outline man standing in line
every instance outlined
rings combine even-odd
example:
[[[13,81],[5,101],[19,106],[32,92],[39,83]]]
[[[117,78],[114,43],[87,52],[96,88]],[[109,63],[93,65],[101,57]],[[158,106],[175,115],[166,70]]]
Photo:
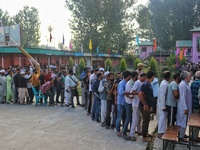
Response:
[[[13,87],[13,102],[15,105],[18,101],[18,92],[19,84],[18,86],[20,74],[20,69],[18,68],[16,68],[15,73],[13,76],[13,81],[12,79]]]
[[[194,114],[198,114],[200,110],[200,101],[198,96],[199,92],[198,92],[200,89],[200,71],[197,71],[195,74],[195,79],[192,83],[191,85],[192,99],[192,111]],[[199,128],[193,128],[193,139],[197,141],[198,142],[200,142],[199,138],[198,140]]]
[[[134,98],[132,102],[132,121],[130,133],[130,138],[132,141],[136,141],[135,135],[135,131],[137,127],[137,131],[139,135],[141,132],[141,118],[139,106],[140,100],[138,96],[139,91],[141,90],[141,86],[144,81],[146,81],[146,77],[147,77],[146,73],[142,73],[139,78],[134,84],[132,88],[130,90],[131,93],[134,93]]]
[[[150,139],[148,137],[148,131],[150,119],[150,113],[152,109],[153,103],[153,90],[151,84],[151,83],[154,79],[155,75],[154,72],[150,71],[148,71],[147,74],[147,80],[142,84],[141,89],[138,96],[139,96],[140,102],[140,111],[142,115],[143,120],[142,125],[142,129],[143,139],[141,139],[145,142],[149,142]]]
[[[120,131],[121,120],[123,120],[123,125],[124,125],[126,117],[125,106],[124,107],[125,100],[124,96],[126,96],[130,95],[130,92],[126,92],[125,90],[125,86],[128,81],[130,80],[131,76],[131,72],[127,70],[122,73],[123,79],[123,80],[119,82],[118,86],[117,90],[118,88],[117,94],[118,92],[117,99],[117,112],[116,127],[116,132],[117,136],[121,137],[122,135]]]
[[[189,83],[191,79],[191,76],[189,72],[185,71],[183,71],[180,76],[180,77],[182,80],[180,84],[179,85],[179,92],[180,94],[177,107],[177,125],[180,126],[179,138],[179,142],[186,142],[188,141],[184,138],[187,125],[188,118],[189,118],[192,112],[192,95],[191,90],[189,86]]]
[[[64,84],[65,90],[64,89],[65,93],[66,105],[66,107],[69,107],[69,101],[71,97],[71,91],[69,85],[70,77],[69,79],[69,74],[66,74],[65,80],[65,84],[64,82],[65,86]]]
[[[175,125],[177,110],[177,103],[179,96],[179,91],[178,86],[180,79],[180,75],[181,74],[177,73],[173,76],[174,81],[170,82],[169,86],[168,84],[168,89],[166,103],[166,108],[168,116],[168,126],[171,125]]]
[[[131,72],[131,79],[126,83],[125,88],[125,92],[129,92],[131,94],[129,95],[124,96],[125,100],[125,105],[126,119],[124,125],[122,138],[126,139],[124,140],[129,140],[130,138],[126,135],[129,123],[131,123],[132,117],[132,103],[134,96],[135,93],[131,93],[130,91],[138,77],[138,72],[135,71]]]
[[[152,113],[152,117],[151,115],[152,121],[154,119],[154,115],[156,115],[157,103],[158,94],[159,90],[159,82],[157,78],[155,77],[153,81],[151,83],[153,89],[154,101]]]
[[[164,79],[162,81],[160,85],[159,93],[158,98],[157,105],[157,109],[158,131],[157,137],[160,138],[161,138],[165,131],[167,126],[167,120],[166,103],[166,99],[167,93],[170,77],[170,73],[169,71],[165,71],[163,74]]]

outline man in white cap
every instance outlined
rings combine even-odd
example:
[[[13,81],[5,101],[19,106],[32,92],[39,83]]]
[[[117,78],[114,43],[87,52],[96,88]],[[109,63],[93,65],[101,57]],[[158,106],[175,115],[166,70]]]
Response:
[[[24,78],[25,74],[24,70],[23,72],[22,70],[20,73],[21,76],[19,78],[19,91],[18,98],[19,96],[18,103],[20,104],[24,104],[25,102],[25,97],[26,99],[29,95],[28,94],[27,85],[27,81],[31,79],[30,78],[28,79]]]
[[[100,81],[99,87],[98,90],[100,95],[101,103],[101,126],[104,127],[105,127],[106,111],[106,107],[107,91],[107,87],[109,83],[108,82],[108,77],[109,71],[106,71],[104,74],[104,79]]]

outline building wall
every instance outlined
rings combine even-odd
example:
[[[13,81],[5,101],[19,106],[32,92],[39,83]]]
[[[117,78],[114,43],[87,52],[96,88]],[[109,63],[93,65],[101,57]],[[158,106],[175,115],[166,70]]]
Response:
[[[139,47],[139,55],[140,53],[139,57],[142,61],[143,60],[150,56],[150,53],[154,52],[153,51],[153,46],[143,46]],[[142,50],[143,47],[146,47],[146,51],[145,52],[143,51]]]
[[[193,43],[192,54],[192,62],[195,63],[199,63],[200,61],[200,54],[197,49],[197,37],[200,37],[200,32],[195,33],[194,31],[193,36],[193,40],[192,38]]]

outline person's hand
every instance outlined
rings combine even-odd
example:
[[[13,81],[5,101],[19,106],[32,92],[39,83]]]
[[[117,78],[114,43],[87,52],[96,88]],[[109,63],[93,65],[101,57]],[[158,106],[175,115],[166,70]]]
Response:
[[[162,111],[166,111],[166,109],[162,109]]]
[[[188,114],[188,110],[186,110],[188,109],[184,110],[184,114]]]
[[[148,111],[149,107],[147,104],[143,106],[144,110]]]

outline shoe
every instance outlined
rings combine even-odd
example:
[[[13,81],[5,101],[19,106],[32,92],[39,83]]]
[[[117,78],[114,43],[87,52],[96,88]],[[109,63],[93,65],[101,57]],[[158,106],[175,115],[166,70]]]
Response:
[[[94,117],[93,119],[92,117],[92,121],[95,121]]]
[[[103,121],[101,124],[101,127],[105,127],[105,123]]]
[[[130,140],[130,138],[125,134],[123,134],[122,137],[124,140]]]
[[[72,106],[72,108],[77,108],[74,106]]]
[[[185,134],[184,137],[185,138],[189,138],[189,136]]]
[[[164,133],[158,133],[157,136],[157,138],[161,139],[161,137],[162,137]],[[149,137],[150,137],[150,136],[149,135]]]
[[[122,137],[122,136],[121,132],[116,132],[116,133],[118,137]]]
[[[77,105],[78,106],[82,106],[79,102]]]
[[[87,116],[90,116],[91,113],[87,113]]]
[[[69,105],[67,104],[64,106],[69,107]]]
[[[178,139],[179,143],[188,143],[188,140],[184,138],[180,138]]]
[[[105,128],[106,129],[110,129],[110,127],[106,125]]]
[[[115,128],[115,126],[113,125],[111,125],[111,129],[114,130]]]
[[[100,120],[96,120],[97,123],[100,123]]]
[[[133,141],[137,141],[135,137],[134,136],[129,138],[131,139],[129,140]]]
[[[50,104],[47,106],[54,106],[54,104]]]
[[[60,103],[60,106],[63,106],[63,103]]]
[[[62,103],[60,101],[56,101],[56,103]]]

